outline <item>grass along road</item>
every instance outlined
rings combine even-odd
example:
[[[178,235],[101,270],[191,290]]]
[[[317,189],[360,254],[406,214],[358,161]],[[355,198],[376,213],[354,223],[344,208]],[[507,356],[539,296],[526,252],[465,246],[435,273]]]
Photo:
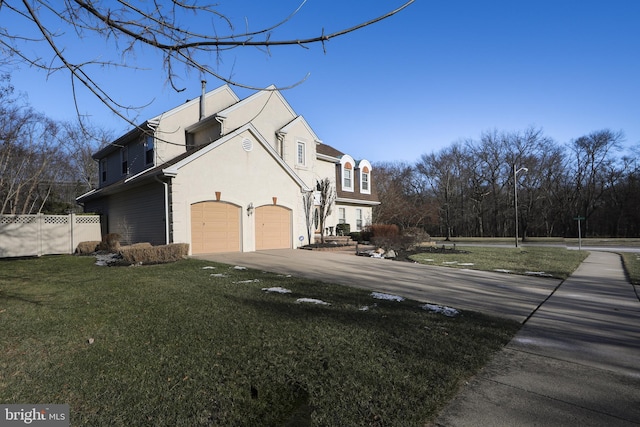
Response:
[[[580,264],[588,255],[587,251],[568,250],[563,248],[547,247],[528,247],[512,248],[481,246],[470,246],[456,245],[456,251],[449,249],[441,251],[436,248],[432,251],[409,256],[411,260],[424,264],[438,266],[442,266],[509,273],[533,275],[566,279]]]
[[[92,257],[55,256],[35,259],[0,261],[0,321],[4,329],[0,339],[0,401],[4,403],[69,403],[72,425],[100,426],[297,425],[422,425],[431,420],[462,384],[482,367],[496,350],[502,348],[519,328],[518,323],[465,311],[452,318],[423,307],[417,302],[373,298],[371,292],[197,260],[187,260],[172,264],[140,267],[97,267]],[[266,292],[265,288],[283,288],[278,292]],[[317,302],[298,302],[303,297]]]
[[[458,268],[464,268],[487,271],[506,272],[518,274],[548,275],[555,278],[566,279],[588,255],[588,251],[578,251],[555,247],[529,246],[514,248],[483,246],[465,246],[461,243],[455,247],[460,253],[453,252],[451,246],[441,252],[436,250],[440,247],[432,248],[433,252],[425,252],[410,256],[411,259],[422,264]],[[634,252],[621,252],[620,255],[626,272],[630,281],[634,285],[640,285],[640,253]],[[637,239],[626,239],[630,245],[634,242],[633,247],[638,246]],[[621,246],[618,242],[617,246]]]

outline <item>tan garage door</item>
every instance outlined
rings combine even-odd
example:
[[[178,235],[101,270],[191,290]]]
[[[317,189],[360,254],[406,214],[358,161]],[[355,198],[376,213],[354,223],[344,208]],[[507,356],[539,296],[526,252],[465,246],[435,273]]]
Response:
[[[202,202],[191,205],[191,221],[192,237],[191,241],[193,254],[203,253],[224,252],[235,252],[240,251],[240,207],[228,203],[220,202]]]
[[[255,212],[256,232],[256,250],[272,249],[291,248],[291,215],[290,210],[277,206],[269,205],[256,208]]]

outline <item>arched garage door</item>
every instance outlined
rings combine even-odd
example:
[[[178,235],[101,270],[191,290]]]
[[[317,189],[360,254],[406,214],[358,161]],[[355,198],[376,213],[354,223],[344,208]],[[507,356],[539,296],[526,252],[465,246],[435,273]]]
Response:
[[[220,202],[202,202],[191,205],[191,241],[193,254],[220,252],[236,252],[240,251],[240,207],[228,203]]]
[[[256,250],[291,248],[291,211],[283,207],[271,205],[257,207],[255,211],[256,235]]]

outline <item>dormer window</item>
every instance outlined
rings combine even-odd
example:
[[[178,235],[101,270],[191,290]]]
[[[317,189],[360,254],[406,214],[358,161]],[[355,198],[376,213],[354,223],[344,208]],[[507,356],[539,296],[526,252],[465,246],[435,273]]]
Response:
[[[369,188],[369,176],[368,169],[366,168],[362,171],[361,180],[362,180],[361,184],[361,188],[362,192],[366,192],[370,191]]]
[[[359,177],[360,193],[365,194],[371,194],[371,167],[370,163],[366,160],[360,160],[358,164],[359,172]]]
[[[344,165],[343,174],[343,189],[349,189],[353,187],[352,178],[352,166],[348,163]]]
[[[354,178],[355,162],[351,156],[344,154],[341,159],[341,185],[343,191],[354,192]]]

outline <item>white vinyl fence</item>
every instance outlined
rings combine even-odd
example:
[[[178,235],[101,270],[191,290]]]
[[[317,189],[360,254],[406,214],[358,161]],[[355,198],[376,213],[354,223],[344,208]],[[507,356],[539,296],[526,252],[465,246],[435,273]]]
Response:
[[[0,215],[0,258],[8,257],[37,256],[52,254],[73,254],[79,242],[88,241],[101,241],[100,215],[51,215],[37,214],[35,215]]]

